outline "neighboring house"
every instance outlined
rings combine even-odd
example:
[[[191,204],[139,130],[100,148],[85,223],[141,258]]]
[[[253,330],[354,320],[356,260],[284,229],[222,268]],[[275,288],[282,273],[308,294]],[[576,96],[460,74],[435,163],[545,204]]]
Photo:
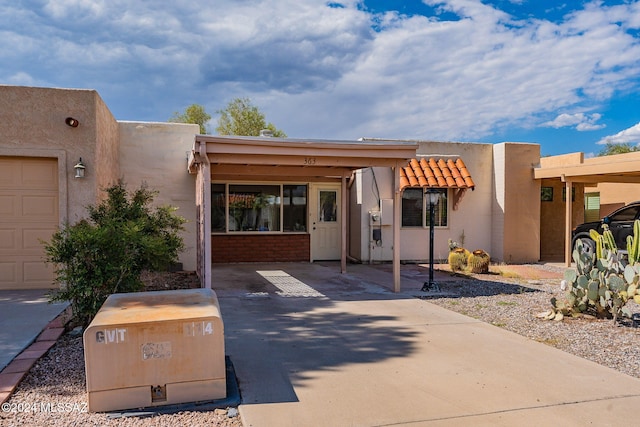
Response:
[[[537,262],[540,257],[537,232],[540,228],[540,184],[532,179],[532,169],[539,161],[539,145],[516,143],[486,144],[476,143],[419,142],[415,158],[426,164],[425,173],[433,172],[437,176],[442,172],[456,174],[458,168],[455,164],[459,159],[471,180],[436,184],[440,198],[435,210],[434,255],[435,260],[447,260],[449,238],[471,250],[482,249],[488,252],[493,260],[510,263]],[[393,173],[390,169],[368,168],[356,172],[356,182],[351,188],[351,227],[350,244],[352,257],[364,262],[391,261],[394,248],[390,224],[393,194]],[[404,188],[401,201],[400,258],[404,261],[426,261],[429,257],[429,204],[424,198],[429,184]]]
[[[540,242],[542,258],[548,260],[564,260],[567,266],[571,261],[571,228],[584,222],[596,220],[628,202],[640,199],[640,156],[638,152],[584,159],[584,153],[574,153],[542,158],[538,167],[534,168],[534,177],[541,182],[541,229]],[[565,196],[570,193],[570,199]]]
[[[44,264],[41,240],[48,240],[58,226],[76,222],[86,215],[86,206],[97,202],[103,195],[102,190],[122,177],[130,188],[138,187],[144,182],[160,192],[155,201],[159,204],[170,204],[179,208],[178,214],[190,220],[183,234],[186,247],[180,258],[185,269],[196,270],[194,180],[186,171],[186,154],[193,146],[193,136],[199,129],[197,125],[123,122],[116,121],[96,91],[6,86],[0,86],[0,289],[31,288],[51,288],[53,275],[52,266]],[[81,158],[85,168],[85,177],[76,179],[74,167]]]
[[[319,260],[339,260],[342,272],[347,269],[347,261],[394,263],[394,288],[399,289],[399,261],[426,261],[429,257],[429,210],[423,195],[434,182],[440,197],[435,212],[434,259],[443,260],[448,256],[447,239],[454,239],[469,249],[485,249],[495,262],[537,262],[540,258],[540,181],[533,178],[533,171],[540,161],[538,144],[515,143],[488,144],[374,140],[340,141],[197,135],[198,125],[116,121],[96,91],[0,86],[0,289],[51,287],[52,269],[43,263],[40,240],[47,240],[58,226],[74,223],[86,215],[85,207],[103,197],[102,189],[122,178],[131,189],[144,183],[159,192],[156,203],[177,206],[179,214],[188,220],[183,236],[186,248],[179,258],[185,270],[197,270],[205,286],[210,286],[211,266],[219,262],[311,262]],[[74,167],[81,157],[85,168],[85,178],[75,178]]]

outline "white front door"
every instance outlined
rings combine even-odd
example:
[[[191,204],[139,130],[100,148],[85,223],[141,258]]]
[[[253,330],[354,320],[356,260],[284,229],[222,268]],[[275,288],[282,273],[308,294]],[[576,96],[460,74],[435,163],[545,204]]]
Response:
[[[340,203],[340,184],[311,184],[310,205],[309,211],[311,230],[311,261],[326,260],[339,260],[341,256],[341,240]]]

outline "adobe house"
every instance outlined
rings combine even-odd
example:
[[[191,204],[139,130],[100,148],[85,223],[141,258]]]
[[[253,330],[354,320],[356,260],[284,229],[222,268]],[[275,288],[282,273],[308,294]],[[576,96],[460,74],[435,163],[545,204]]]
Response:
[[[52,271],[43,261],[40,240],[47,240],[58,226],[79,221],[85,214],[85,207],[103,197],[101,190],[122,177],[131,189],[145,183],[159,192],[155,203],[177,206],[179,214],[188,220],[183,236],[186,248],[179,258],[185,270],[199,271],[203,286],[210,286],[211,266],[219,262],[296,261],[341,260],[340,269],[345,272],[348,260],[361,262],[392,261],[394,268],[394,289],[400,290],[400,261],[426,261],[429,231],[424,194],[430,186],[438,189],[438,200],[434,248],[436,260],[446,259],[449,237],[472,249],[480,248],[489,252],[494,260],[508,262],[536,262],[540,257],[540,182],[533,177],[533,168],[540,161],[538,144],[482,144],[376,140],[340,141],[214,136],[198,134],[198,125],[117,121],[95,90],[82,90],[0,86],[0,243],[0,289],[51,287]],[[81,161],[85,176],[76,178],[76,167]]]
[[[568,267],[571,263],[571,232],[573,227],[587,221],[596,221],[605,215],[631,201],[640,200],[640,153],[636,152],[599,157],[585,158],[582,152],[540,158],[540,164],[534,170],[534,177],[541,182],[541,219],[540,246],[543,259],[563,260]],[[565,196],[571,193],[571,199]]]
[[[429,187],[435,187],[439,195],[434,218],[434,259],[446,261],[448,254],[448,239],[452,239],[470,250],[483,249],[491,255],[492,260],[510,263],[536,262],[540,259],[539,244],[540,214],[539,183],[533,179],[533,167],[539,163],[539,144],[507,143],[493,144],[437,142],[418,142],[414,165],[421,164],[419,168],[404,167],[410,175],[413,169],[426,175],[441,176],[440,181],[410,183],[404,187],[399,203],[401,208],[400,257],[403,261],[426,261],[429,257],[429,204],[426,194]],[[363,262],[391,261],[395,247],[392,236],[390,211],[394,203],[393,170],[381,168],[366,168],[357,171],[355,183],[351,188],[350,245],[352,257]]]
[[[347,259],[358,262],[391,261],[394,266],[394,290],[400,290],[399,261],[423,261],[428,259],[429,228],[425,195],[428,188],[436,188],[439,195],[434,243],[435,259],[447,259],[449,238],[462,242],[470,249],[485,249],[497,260],[508,262],[535,262],[539,260],[540,185],[533,177],[533,167],[539,163],[539,145],[518,143],[484,144],[375,140],[338,141],[197,135],[188,170],[197,176],[199,223],[199,271],[207,287],[210,283],[212,263],[341,260],[341,271],[346,271]]]
[[[51,288],[53,275],[51,266],[44,264],[41,240],[48,240],[58,226],[76,222],[85,216],[85,206],[96,203],[104,194],[100,191],[123,177],[129,188],[138,188],[143,182],[160,191],[155,201],[159,204],[170,204],[179,208],[178,214],[190,220],[183,234],[186,248],[179,258],[185,270],[195,270],[195,228],[194,179],[186,171],[186,153],[193,147],[193,135],[198,132],[198,125],[122,122],[115,119],[96,91],[8,86],[0,86],[0,289]],[[81,160],[84,166],[84,176],[77,179],[74,167]]]
[[[415,155],[416,144],[411,142],[302,140],[289,138],[216,136],[197,135],[189,166],[189,171],[197,176],[196,204],[198,208],[199,273],[205,286],[211,286],[211,263],[246,262],[309,262],[321,260],[341,260],[341,271],[346,272],[349,216],[348,188],[356,170],[373,166],[398,170]],[[394,283],[399,287],[399,258],[394,260],[394,269],[398,272]],[[399,225],[399,216],[395,213],[394,222]]]

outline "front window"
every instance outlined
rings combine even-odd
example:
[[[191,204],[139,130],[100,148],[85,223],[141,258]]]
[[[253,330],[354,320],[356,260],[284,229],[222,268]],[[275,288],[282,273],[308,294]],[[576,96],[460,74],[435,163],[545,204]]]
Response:
[[[429,200],[427,195],[425,199],[425,189],[419,188],[408,188],[404,190],[402,198],[402,227],[428,227],[430,224]],[[436,189],[438,196],[438,201],[434,209],[434,226],[439,227],[447,227],[448,208],[447,197],[447,189]]]
[[[305,232],[307,228],[307,185],[253,184],[211,184],[211,231],[215,233],[236,232]]]
[[[302,232],[306,231],[307,205],[307,185],[283,185],[283,228],[285,232]]]
[[[402,198],[402,227],[422,227],[423,223],[422,219],[424,215],[424,193],[422,188],[408,188],[404,190]]]
[[[323,190],[319,192],[319,207],[318,218],[319,222],[337,222],[337,191],[333,190]]]
[[[211,228],[212,232],[226,232],[226,197],[225,184],[212,184],[211,199]]]
[[[229,231],[280,231],[280,186],[276,185],[229,185],[228,206],[229,204]]]

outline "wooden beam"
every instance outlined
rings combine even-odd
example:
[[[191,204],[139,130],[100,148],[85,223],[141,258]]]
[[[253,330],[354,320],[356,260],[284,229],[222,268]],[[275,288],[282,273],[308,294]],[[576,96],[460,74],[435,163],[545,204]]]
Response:
[[[640,183],[640,170],[638,175],[602,175],[580,176],[572,177],[572,182],[577,183]]]
[[[391,167],[395,165],[395,159],[391,158],[376,158],[367,156],[365,152],[359,152],[356,157],[319,155],[307,156],[274,153],[264,154],[250,153],[246,154],[230,153],[209,153],[209,159],[212,164],[250,165],[265,165],[269,166],[278,165],[283,166],[287,165],[291,166],[308,167],[334,166],[355,169],[375,166],[386,167]]]
[[[332,182],[339,183],[341,178],[337,177],[313,177],[307,176],[295,177],[291,177],[275,175],[254,175],[240,176],[233,174],[222,174],[211,173],[211,179],[215,181],[230,182],[230,183],[239,182],[262,182],[285,183],[299,183],[297,184],[308,182]]]
[[[551,178],[558,178],[564,175],[571,178],[576,178],[585,176],[618,175],[624,175],[626,174],[640,176],[640,160],[624,161],[614,161],[591,163],[587,163],[590,159],[586,159],[585,163],[541,168],[534,168],[534,179]]]
[[[324,140],[298,140],[291,138],[263,138],[236,136],[232,137],[226,136],[196,135],[196,142],[206,143],[208,153],[219,154],[249,155],[254,154],[298,155],[309,157],[327,156],[337,158],[343,158],[347,157],[358,158],[362,157],[397,160],[401,159],[407,161],[414,157],[418,144],[414,142],[386,141],[346,141]]]
[[[308,176],[315,177],[340,177],[347,173],[351,172],[351,168],[346,168],[327,166],[314,167],[308,166],[295,166],[263,165],[239,164],[234,165],[226,164],[212,164],[211,170],[214,175],[231,175],[240,177],[247,176],[267,176],[271,175],[279,177],[289,177],[293,176],[300,177],[304,177]]]

